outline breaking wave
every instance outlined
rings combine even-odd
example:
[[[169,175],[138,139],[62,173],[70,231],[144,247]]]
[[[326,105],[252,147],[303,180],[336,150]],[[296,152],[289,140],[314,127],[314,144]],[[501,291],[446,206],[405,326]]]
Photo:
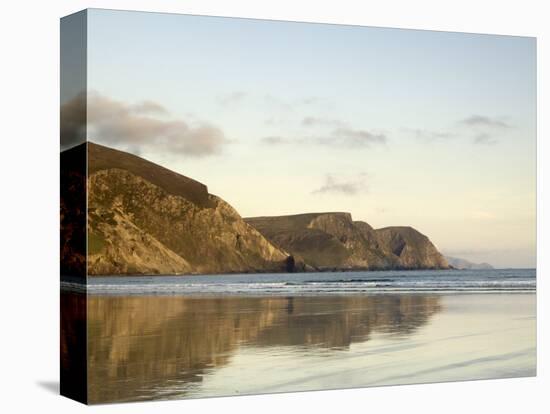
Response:
[[[66,290],[85,291],[89,294],[110,295],[176,294],[205,295],[305,295],[423,292],[481,292],[534,292],[536,288],[536,273],[534,269],[504,269],[506,270],[430,271],[395,271],[373,272],[354,272],[352,278],[345,272],[308,273],[298,274],[249,274],[227,275],[183,276],[98,277],[88,277],[88,283],[84,284],[69,280],[62,280],[62,288]]]

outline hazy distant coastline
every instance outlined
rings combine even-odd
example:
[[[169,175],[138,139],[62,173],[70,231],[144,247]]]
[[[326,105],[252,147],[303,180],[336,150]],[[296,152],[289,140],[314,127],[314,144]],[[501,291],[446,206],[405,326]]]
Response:
[[[494,269],[494,267],[488,263],[482,262],[484,263],[474,263],[469,261],[465,259],[447,256],[445,257],[450,266],[456,269],[462,270],[465,269]]]

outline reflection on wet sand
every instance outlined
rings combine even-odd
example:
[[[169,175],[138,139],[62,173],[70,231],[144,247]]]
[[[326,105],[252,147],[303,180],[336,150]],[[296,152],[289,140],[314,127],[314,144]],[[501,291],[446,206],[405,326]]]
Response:
[[[410,335],[441,309],[440,297],[427,295],[384,295],[374,296],[290,297],[265,297],[261,298],[247,297],[202,298],[178,296],[88,296],[88,356],[89,382],[88,399],[90,403],[180,397],[200,386],[204,376],[228,364],[241,346],[270,347],[286,347],[309,352],[332,350],[336,352],[348,349],[352,343],[368,341],[371,334],[375,332],[397,337]]]

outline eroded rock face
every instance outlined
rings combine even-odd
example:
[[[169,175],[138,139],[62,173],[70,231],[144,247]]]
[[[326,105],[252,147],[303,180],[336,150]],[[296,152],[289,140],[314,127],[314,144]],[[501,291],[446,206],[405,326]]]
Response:
[[[316,270],[381,269],[442,269],[450,267],[428,238],[410,227],[393,227],[377,230],[373,229],[368,223],[352,220],[350,213],[315,213],[290,216],[245,218],[248,223],[255,227],[269,240],[286,251],[302,258],[306,264],[313,266]]]
[[[89,256],[88,271],[89,275],[114,274],[195,274],[246,272],[285,271],[288,254],[270,243],[255,229],[246,223],[232,207],[220,198],[210,194],[198,194],[195,182],[185,177],[180,188],[171,181],[171,188],[165,189],[138,175],[140,169],[134,165],[132,172],[122,168],[116,168],[116,159],[102,169],[92,169],[88,179],[88,224]],[[155,175],[154,165],[142,159],[150,177]],[[193,197],[186,198],[186,186],[191,181]],[[94,145],[88,150],[94,152]],[[107,149],[101,147],[102,153]]]
[[[102,275],[117,274],[168,274],[191,273],[193,268],[186,260],[169,249],[156,239],[132,223],[130,216],[117,209],[91,207],[88,212],[90,225],[88,237],[89,243],[89,273]]]
[[[427,237],[409,227],[391,227],[375,230],[367,223],[353,220],[350,213],[315,213],[275,217],[261,217],[244,219],[225,201],[209,193],[205,185],[133,155],[88,142],[88,264],[88,275],[182,274],[317,271],[327,270],[434,269],[449,268],[447,262]]]
[[[411,227],[388,227],[376,230],[377,235],[382,249],[389,255],[395,256],[397,261],[398,267],[406,269],[444,269],[449,268],[447,261],[426,236]]]

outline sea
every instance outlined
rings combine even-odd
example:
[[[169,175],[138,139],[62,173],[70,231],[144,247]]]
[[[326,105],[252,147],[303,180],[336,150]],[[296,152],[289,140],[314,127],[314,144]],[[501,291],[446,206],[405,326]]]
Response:
[[[131,401],[209,397],[455,381],[535,376],[537,363],[536,316],[536,271],[532,269],[336,272],[281,274],[246,274],[189,276],[90,277],[86,286],[70,280],[63,280],[61,294],[62,377],[70,384],[79,380],[82,364],[87,364],[87,401],[92,404]]]
[[[424,270],[331,272],[309,273],[245,274],[187,276],[123,276],[89,277],[87,285],[88,294],[140,294],[253,295],[301,295],[352,294],[406,292],[534,292],[536,288],[536,269],[491,269],[489,270]],[[66,279],[62,284],[62,288],[82,290],[82,285]]]

